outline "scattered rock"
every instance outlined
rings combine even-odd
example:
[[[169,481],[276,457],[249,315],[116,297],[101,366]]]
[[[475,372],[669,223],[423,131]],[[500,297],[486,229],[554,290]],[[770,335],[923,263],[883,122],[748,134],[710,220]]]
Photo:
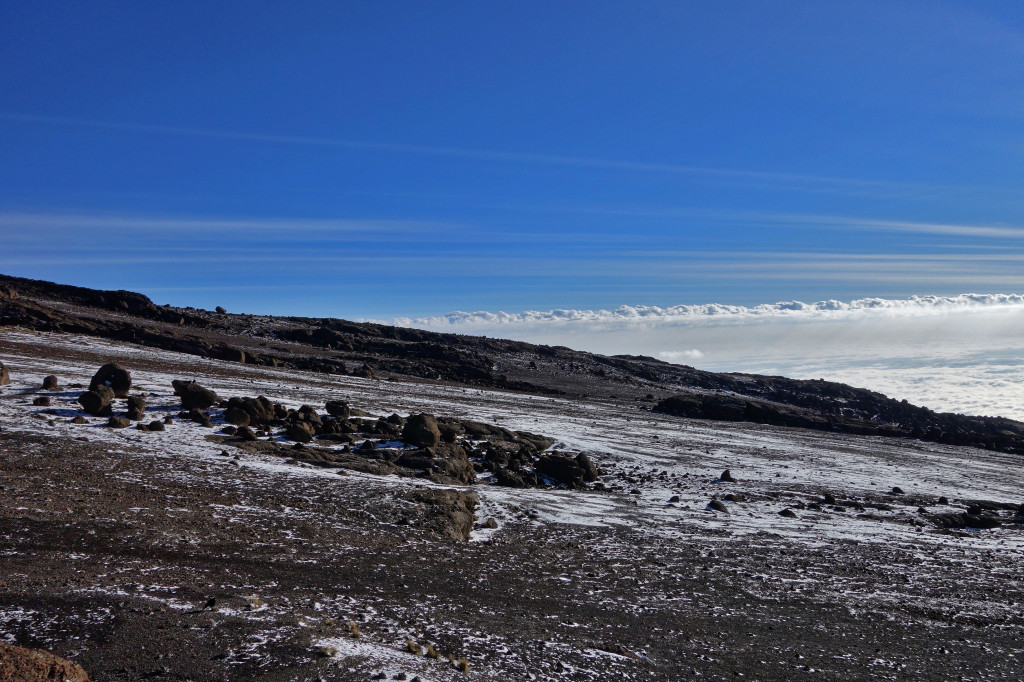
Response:
[[[596,466],[590,458],[585,453],[581,453],[576,456],[576,461],[582,472],[583,481],[591,483],[597,481],[599,472]]]
[[[44,378],[42,385],[42,390],[56,390],[59,385],[58,378],[54,375],[49,375]]]
[[[577,459],[568,455],[552,453],[543,455],[537,460],[536,469],[538,473],[571,487],[582,487],[584,480],[584,472]]]
[[[338,419],[345,420],[351,416],[350,408],[347,402],[335,400],[326,402],[325,408],[328,414]]]
[[[307,422],[295,422],[288,425],[286,430],[286,434],[288,438],[299,443],[307,443],[312,441],[315,431],[313,426]]]
[[[491,517],[481,524],[481,527],[487,529],[495,529],[499,526],[495,519]]]
[[[173,380],[172,385],[174,389],[174,393],[181,398],[182,407],[185,409],[207,409],[220,402],[220,399],[214,391],[204,388],[195,381]]]
[[[165,431],[165,423],[159,420],[155,420],[150,422],[148,426],[148,430],[152,432],[160,432]]]
[[[948,498],[944,496],[940,496],[938,499],[937,504],[942,505],[947,505],[950,503],[949,502]]]
[[[51,405],[51,400],[49,396],[42,396],[36,397],[33,401],[33,406],[37,406],[44,407]]]
[[[898,495],[902,495],[904,494],[904,490],[898,486],[894,486],[891,491],[891,494]]]
[[[232,436],[236,435],[237,431],[237,427],[231,425],[227,425],[220,430],[220,433],[228,436]]]
[[[429,414],[417,414],[409,417],[402,431],[401,437],[404,443],[420,447],[435,447],[440,443],[441,437],[436,418]]]
[[[108,427],[117,429],[124,428],[130,426],[130,422],[127,418],[119,416],[111,416],[107,422]]]
[[[730,470],[726,469],[722,473],[719,478],[720,481],[725,482],[735,482],[735,480],[731,474]]]
[[[104,385],[100,385],[95,388],[85,392],[79,396],[78,401],[86,412],[94,416],[109,416],[112,412],[110,405],[115,396],[113,390],[108,386]]]
[[[89,386],[89,390],[95,390],[101,386],[107,386],[113,391],[114,397],[121,398],[127,397],[132,385],[130,372],[116,363],[109,363],[102,366],[96,373],[91,380]]]
[[[240,426],[236,431],[234,435],[242,440],[251,442],[257,440],[257,435],[247,426]]]
[[[62,682],[89,682],[89,678],[85,671],[77,664],[40,649],[28,649],[0,641],[0,679],[22,682],[49,682],[58,680]]]
[[[822,503],[830,505],[836,505],[837,501],[834,495],[828,492],[823,492]]]
[[[222,315],[227,313],[226,309],[221,306],[216,306],[215,311],[217,313]]]
[[[797,518],[797,514],[790,508],[787,508],[780,511],[779,514],[780,516],[788,518]]]
[[[669,500],[670,503],[677,503],[681,501],[681,499],[679,495],[673,495]]]
[[[146,401],[145,396],[139,395],[128,396],[126,403],[127,407],[127,417],[131,420],[137,421],[142,420],[145,414],[146,406]]]
[[[241,405],[235,404],[229,404],[225,411],[224,418],[226,422],[240,427],[244,427],[249,425],[251,421],[249,414]]]
[[[80,425],[83,424],[87,424],[88,420],[81,416],[75,416],[71,421],[71,423]]]
[[[708,509],[728,514],[729,513],[728,509],[724,503],[717,499],[712,499],[707,506]]]

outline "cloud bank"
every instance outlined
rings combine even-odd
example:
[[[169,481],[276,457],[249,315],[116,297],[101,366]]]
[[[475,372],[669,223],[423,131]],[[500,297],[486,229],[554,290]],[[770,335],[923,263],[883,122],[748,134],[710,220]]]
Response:
[[[456,312],[436,317],[394,320],[396,324],[440,331],[487,335],[569,347],[601,353],[644,355],[714,371],[745,372],[801,378],[826,378],[864,387],[942,411],[1024,418],[1024,294],[1009,293],[944,296],[915,296],[903,299],[866,298],[851,301],[783,302],[748,307],[720,304],[670,306],[622,306],[613,310],[560,310],[515,312]]]
[[[439,327],[529,325],[541,323],[584,323],[596,325],[690,323],[712,320],[716,323],[742,323],[766,318],[807,319],[832,319],[861,316],[865,314],[941,314],[969,309],[1004,306],[1024,306],[1024,294],[976,294],[966,293],[955,296],[915,296],[903,299],[866,298],[845,302],[832,299],[810,303],[798,301],[779,302],[750,307],[715,303],[698,305],[680,305],[667,307],[623,305],[613,310],[593,310],[559,309],[515,313],[479,311],[471,312],[456,311],[441,316],[417,318],[396,318],[392,324],[411,327],[434,329]]]

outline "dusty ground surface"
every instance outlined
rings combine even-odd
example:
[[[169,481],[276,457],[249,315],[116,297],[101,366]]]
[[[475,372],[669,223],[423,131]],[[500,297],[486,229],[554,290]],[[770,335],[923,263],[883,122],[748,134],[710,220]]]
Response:
[[[10,368],[12,384],[0,388],[0,638],[45,649],[81,664],[94,680],[364,680],[368,679],[495,680],[864,679],[1019,679],[1024,673],[1024,525],[1013,522],[1024,462],[1019,456],[912,440],[842,435],[741,423],[708,423],[657,414],[633,398],[567,398],[466,388],[441,382],[383,381],[222,362],[76,336],[0,331],[0,359]],[[431,529],[427,509],[408,499],[417,490],[443,487],[425,481],[309,467],[216,443],[215,430],[177,419],[163,433],[108,429],[98,417],[76,425],[77,396],[98,366],[113,359],[128,367],[153,419],[179,412],[169,380],[195,377],[224,397],[259,395],[295,406],[342,398],[374,414],[420,411],[487,421],[556,437],[558,446],[589,453],[602,468],[606,491],[468,486],[480,496],[479,521],[494,517],[498,528],[475,530],[470,542],[454,543]],[[1003,525],[990,529],[941,530],[932,519],[966,509],[981,500]],[[443,655],[437,660],[408,651],[409,640]],[[57,374],[62,389],[38,389],[45,375]],[[447,654],[468,659],[469,673],[456,671]],[[707,508],[713,497],[725,502],[727,513]],[[51,407],[32,406],[38,396],[50,396]],[[737,481],[718,480],[727,467]]]

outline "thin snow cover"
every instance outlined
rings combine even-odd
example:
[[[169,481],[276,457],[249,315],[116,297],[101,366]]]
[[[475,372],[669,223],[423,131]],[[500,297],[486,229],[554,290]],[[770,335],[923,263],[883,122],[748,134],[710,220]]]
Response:
[[[295,491],[360,490],[386,494],[432,483],[424,480],[336,471],[290,464],[273,456],[239,452],[237,460],[220,455],[223,446],[205,440],[212,430],[178,419],[162,433],[106,428],[101,418],[76,426],[68,418],[78,413],[75,390],[52,391],[53,408],[36,408],[30,404],[45,374],[57,374],[62,384],[85,383],[99,365],[108,360],[122,361],[133,372],[134,390],[151,393],[148,410],[156,417],[180,410],[170,380],[194,375],[222,397],[263,395],[284,404],[323,406],[328,399],[343,399],[374,414],[427,412],[494,423],[559,438],[552,448],[587,453],[604,471],[623,475],[625,486],[614,492],[572,491],[558,488],[514,489],[484,484],[469,486],[480,496],[479,521],[496,518],[498,530],[476,531],[474,539],[500,538],[504,528],[526,525],[609,528],[655,544],[780,543],[817,547],[846,542],[899,545],[928,562],[991,550],[1024,562],[1024,535],[1015,523],[985,531],[944,534],[914,523],[918,503],[931,512],[964,510],[964,500],[980,499],[1019,504],[1024,457],[918,441],[832,434],[743,423],[700,422],[640,411],[626,411],[618,404],[409,382],[376,380],[210,361],[159,350],[134,348],[77,336],[5,333],[0,342],[13,384],[0,391],[0,419],[8,429],[68,438],[83,436],[108,448],[144,458],[190,457],[202,461],[225,486],[236,480]],[[778,514],[796,501],[819,497],[827,490],[839,497],[888,502],[895,508],[865,514],[831,509],[795,509],[796,519]],[[898,589],[866,591],[826,576],[815,578],[824,589],[844,594],[849,603],[885,603],[903,598]],[[402,654],[394,645],[345,642],[344,653],[384,665]],[[212,508],[210,512],[233,522],[247,522],[254,510],[239,504]],[[727,514],[707,509],[709,500],[738,492],[749,499],[727,503]],[[898,485],[915,501],[909,508],[888,492]],[[191,474],[169,466],[159,475],[187,477]],[[737,483],[719,481],[724,469],[730,469]],[[937,506],[939,496],[948,496],[957,506]],[[978,603],[972,609],[997,608]]]
[[[962,294],[955,296],[915,296],[904,299],[867,298],[850,301],[827,300],[811,303],[791,301],[749,307],[723,304],[656,306],[622,306],[613,310],[553,310],[516,313],[456,312],[440,317],[394,320],[395,324],[428,329],[490,335],[610,354],[644,355],[713,371],[754,373],[812,379],[823,378],[869,389],[941,411],[1024,419],[1024,335],[1019,334],[1024,314],[1024,294]]]

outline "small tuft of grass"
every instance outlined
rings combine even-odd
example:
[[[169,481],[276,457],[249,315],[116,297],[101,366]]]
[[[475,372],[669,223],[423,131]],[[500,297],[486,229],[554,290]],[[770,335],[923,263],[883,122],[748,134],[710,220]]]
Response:
[[[423,652],[422,648],[416,642],[410,638],[406,638],[406,647],[409,652],[415,655],[421,655]]]
[[[440,654],[436,650],[431,644],[427,644],[424,655],[437,661],[440,658]]]
[[[459,671],[467,675],[469,671],[469,663],[467,657],[460,657],[457,662],[456,666]]]
[[[349,620],[346,624],[349,630],[352,637],[358,640],[361,636],[361,633],[357,624],[353,620]]]

